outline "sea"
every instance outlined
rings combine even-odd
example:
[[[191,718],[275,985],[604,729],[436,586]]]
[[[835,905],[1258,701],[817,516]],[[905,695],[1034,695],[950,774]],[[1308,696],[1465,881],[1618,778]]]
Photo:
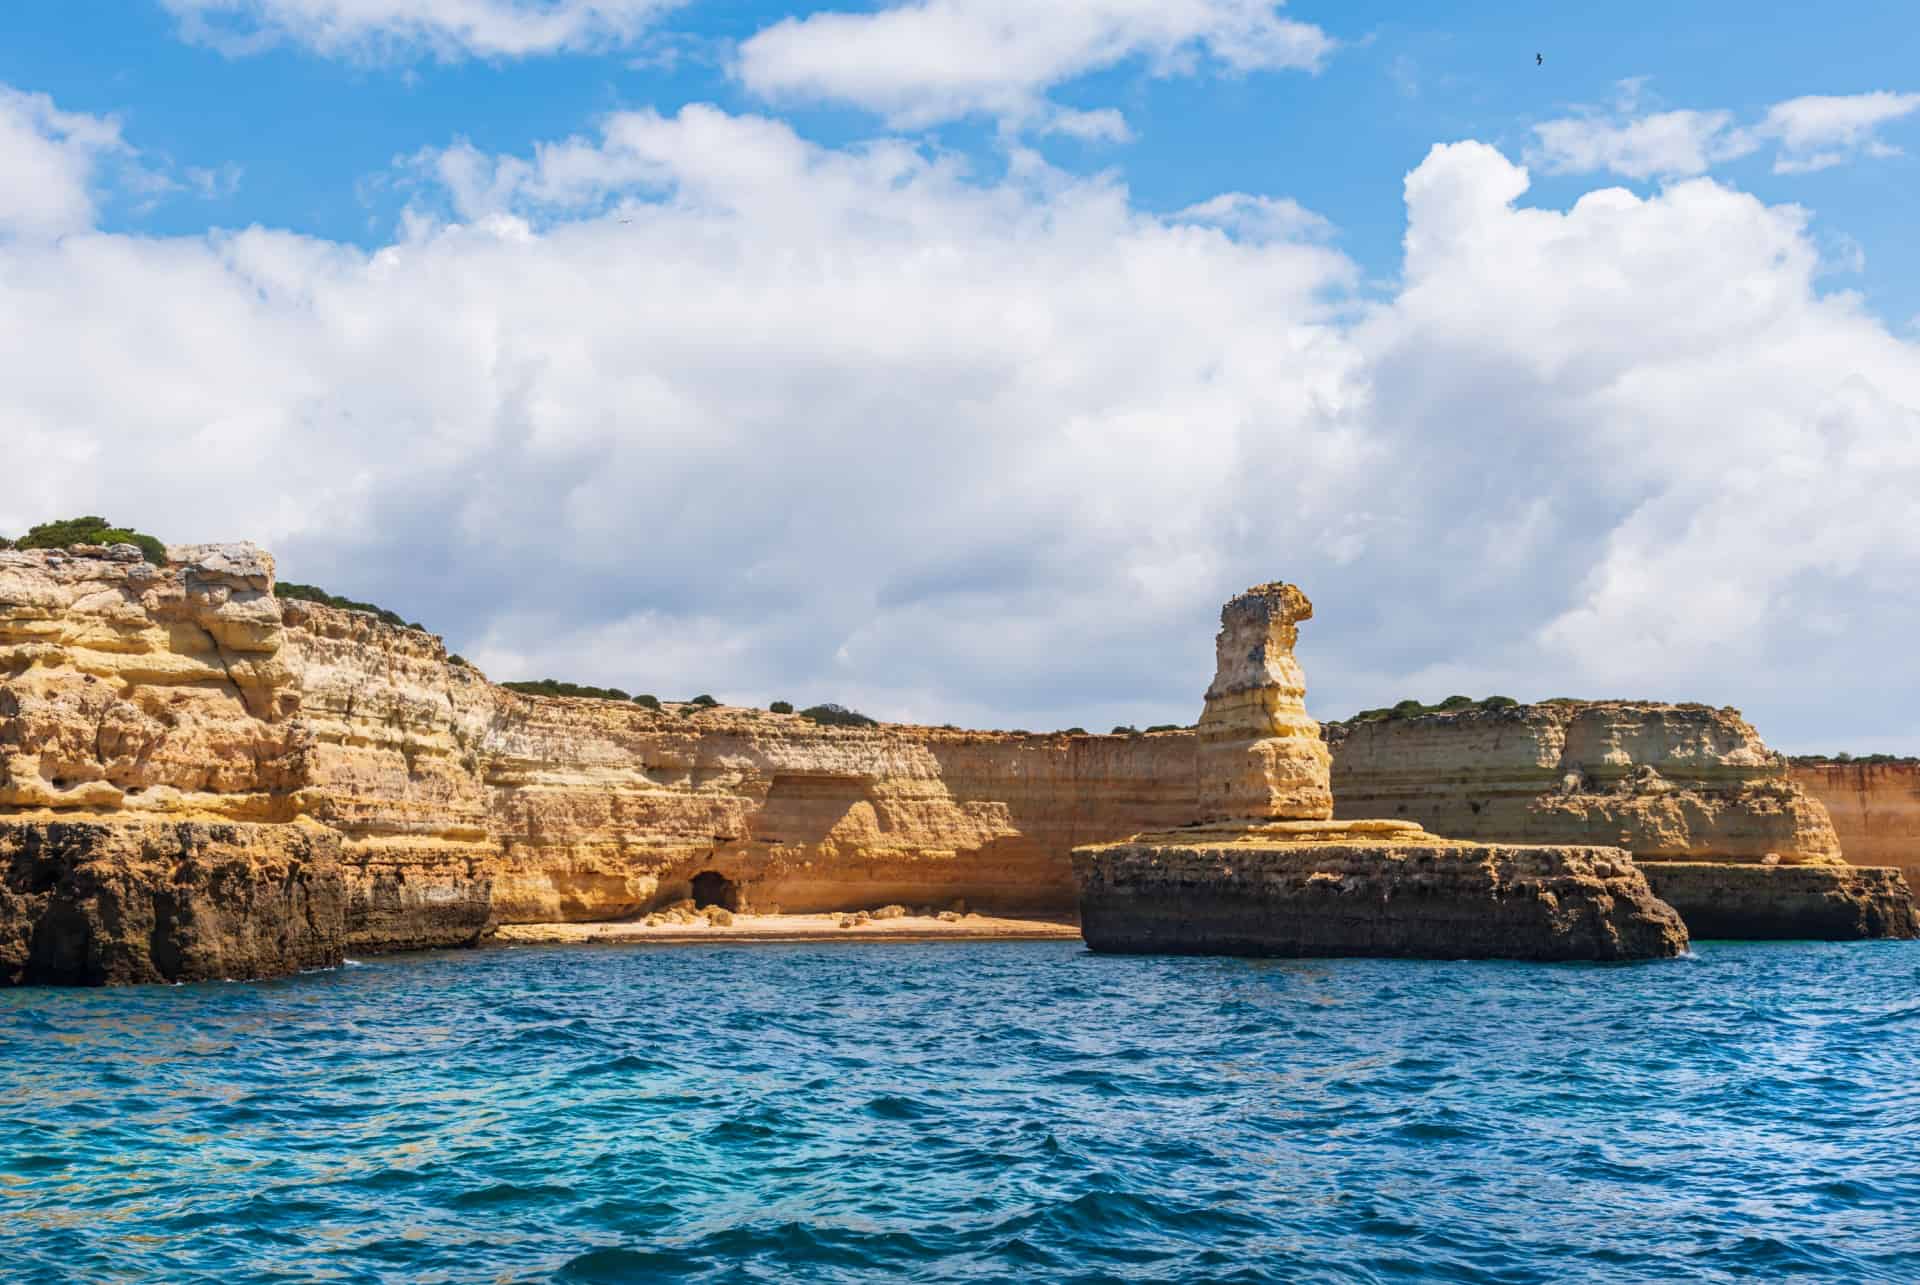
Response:
[[[1700,943],[1681,960],[1625,965],[1104,957],[1072,943],[531,946],[385,957],[269,983],[0,991],[0,1279],[10,1281],[725,1282],[956,1281],[1166,1282],[1920,1281],[1920,943]]]

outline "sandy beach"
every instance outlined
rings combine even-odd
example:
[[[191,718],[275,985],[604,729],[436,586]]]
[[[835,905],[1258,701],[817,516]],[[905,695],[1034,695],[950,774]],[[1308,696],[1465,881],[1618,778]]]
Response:
[[[823,940],[900,941],[988,939],[1001,940],[1079,939],[1081,929],[1075,920],[1064,918],[1001,917],[968,914],[954,920],[915,915],[859,921],[856,915],[844,913],[764,915],[736,913],[726,925],[705,922],[648,924],[643,920],[590,923],[517,924],[500,926],[488,940],[497,943],[678,943],[728,941],[794,942]]]

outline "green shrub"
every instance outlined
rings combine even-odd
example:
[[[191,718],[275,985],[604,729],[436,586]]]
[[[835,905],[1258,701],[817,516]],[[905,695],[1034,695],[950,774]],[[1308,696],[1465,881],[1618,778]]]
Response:
[[[1427,707],[1417,700],[1413,699],[1407,699],[1396,703],[1391,709],[1391,716],[1397,718],[1405,718],[1416,717],[1427,712]]]
[[[1519,702],[1513,698],[1499,695],[1495,695],[1483,699],[1479,704],[1483,709],[1490,710],[1513,708],[1518,706]]]
[[[800,711],[800,716],[818,724],[840,726],[864,727],[877,726],[877,720],[834,703],[824,703]]]
[[[164,566],[166,562],[165,547],[157,538],[126,528],[116,527],[97,514],[35,525],[14,544],[20,550],[43,549],[66,549],[77,544],[132,544],[140,549],[145,560],[152,564]]]
[[[472,668],[471,664],[461,655],[457,653],[450,653],[447,659],[448,664],[463,668]]]
[[[633,702],[646,708],[657,711],[661,709],[661,703],[658,698],[650,694],[640,694],[632,697]]]
[[[5,537],[0,537],[0,551],[10,550],[14,547],[13,542]]]
[[[1140,734],[1136,727],[1129,725],[1116,725],[1112,730],[1111,735],[1116,735],[1135,736]]]
[[[1065,729],[1062,734],[1069,735],[1086,735],[1088,734],[1085,728],[1076,726]]]
[[[1182,725],[1170,724],[1159,724],[1152,725],[1144,729],[1145,733],[1149,734],[1161,732],[1178,731],[1186,730]]]
[[[385,623],[401,628],[422,628],[417,625],[411,625],[395,613],[371,603],[358,601],[332,594],[318,586],[290,581],[281,581],[276,584],[275,593],[280,598],[311,602],[340,609],[371,614]]]
[[[694,697],[688,703],[692,705],[704,707],[714,707],[720,703],[712,696],[704,693]]]
[[[550,679],[506,681],[500,685],[510,690],[530,695],[578,697],[625,701],[632,699],[619,688],[603,688]]]
[[[1475,705],[1474,699],[1468,696],[1456,694],[1448,697],[1431,709],[1438,711],[1449,711],[1459,709],[1469,708]]]
[[[793,705],[789,702],[782,700],[771,702],[770,708],[770,712],[777,714],[791,714],[795,711]]]

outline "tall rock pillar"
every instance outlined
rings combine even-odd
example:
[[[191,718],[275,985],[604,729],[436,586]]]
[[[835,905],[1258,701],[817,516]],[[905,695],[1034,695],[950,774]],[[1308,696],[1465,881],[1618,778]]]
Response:
[[[1312,603],[1292,584],[1276,582],[1253,587],[1225,603],[1216,642],[1216,670],[1197,729],[1198,820],[1323,820],[1333,817],[1329,754],[1319,724],[1304,710],[1305,677],[1293,654],[1299,623],[1312,617]]]

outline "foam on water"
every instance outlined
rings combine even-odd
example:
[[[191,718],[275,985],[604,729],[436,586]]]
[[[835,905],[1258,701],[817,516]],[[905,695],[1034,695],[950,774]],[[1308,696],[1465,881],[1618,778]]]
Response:
[[[267,984],[0,992],[0,1275],[8,1279],[327,1279],[388,1281],[907,1280],[1213,1281],[1920,1280],[1920,944],[1702,944],[1691,961],[1629,966],[1098,958],[1069,943],[834,945],[520,949],[374,959],[359,967]]]

